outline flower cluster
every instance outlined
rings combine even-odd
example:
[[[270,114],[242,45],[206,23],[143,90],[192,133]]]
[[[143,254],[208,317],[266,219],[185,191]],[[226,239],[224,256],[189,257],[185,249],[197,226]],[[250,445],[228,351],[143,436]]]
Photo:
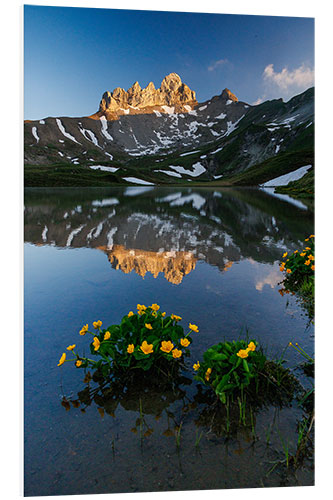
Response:
[[[296,250],[290,255],[286,251],[281,258],[285,259],[280,264],[280,272],[286,272],[287,275],[303,273],[301,274],[309,274],[315,270],[314,258],[314,241],[315,235],[311,234],[308,238],[305,239],[305,243],[308,245],[301,251]]]
[[[90,351],[92,355],[96,355],[100,357],[99,361],[82,356],[75,352],[75,343],[67,348],[75,357],[70,359],[66,359],[66,353],[62,354],[58,366],[62,365],[66,361],[75,361],[75,366],[84,368],[89,366],[102,369],[103,373],[108,374],[112,371],[125,371],[138,368],[146,371],[153,367],[158,367],[161,363],[179,360],[189,355],[188,348],[192,341],[191,332],[199,332],[198,326],[193,324],[189,323],[188,331],[185,335],[183,328],[178,324],[182,318],[174,313],[167,317],[165,312],[161,312],[158,304],[154,303],[150,307],[138,303],[136,315],[132,310],[123,317],[120,325],[111,325],[102,330],[102,321],[93,321],[94,332],[89,330],[88,324],[84,325],[79,332],[81,336],[89,334],[94,337],[90,345]]]
[[[300,301],[302,308],[304,308],[311,321],[314,319],[315,279],[314,270],[315,272],[315,241],[315,237],[312,233],[308,238],[305,239],[304,249],[300,250],[301,251],[296,250],[292,253],[288,255],[288,251],[283,254],[283,259],[287,259],[281,262],[280,270],[285,273],[283,281],[280,283],[284,286],[278,290],[281,296],[291,293],[292,295],[296,295],[296,299]]]
[[[264,366],[266,359],[260,350],[257,350],[257,344],[255,340],[251,340],[248,344],[245,340],[226,342],[220,343],[211,347],[204,353],[202,363],[198,361],[192,366],[196,373],[194,378],[211,387],[224,404],[228,396],[239,392],[249,385],[251,381],[257,377],[259,372]]]

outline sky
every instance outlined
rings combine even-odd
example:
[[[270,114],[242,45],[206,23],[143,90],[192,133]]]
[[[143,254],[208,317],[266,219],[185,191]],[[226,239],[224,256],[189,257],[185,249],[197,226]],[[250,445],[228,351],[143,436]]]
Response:
[[[204,102],[228,87],[240,100],[253,105],[268,100],[282,97],[285,101],[314,85],[314,18],[174,12],[164,12],[64,7],[53,7],[26,5],[24,9],[24,118],[33,120],[53,116],[84,116],[97,112],[103,92],[122,86],[126,91],[136,80],[144,88],[151,80],[157,89],[166,75],[174,71],[194,91],[199,102]]]

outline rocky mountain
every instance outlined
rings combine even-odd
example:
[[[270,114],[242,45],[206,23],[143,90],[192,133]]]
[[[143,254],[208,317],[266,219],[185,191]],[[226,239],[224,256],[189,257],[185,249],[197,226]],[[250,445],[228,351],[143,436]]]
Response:
[[[159,89],[155,89],[154,83],[150,82],[146,88],[142,89],[137,81],[126,92],[123,88],[118,87],[111,92],[107,91],[103,95],[98,112],[91,118],[100,118],[103,116],[110,121],[118,119],[119,117],[130,113],[135,114],[150,113],[154,111],[158,111],[163,112],[163,106],[174,107],[177,113],[188,112],[188,105],[192,110],[192,107],[198,104],[196,100],[195,93],[186,84],[182,83],[181,78],[176,73],[172,73],[164,78]]]
[[[310,89],[286,102],[279,99],[253,106],[241,101],[228,89],[224,89],[221,94],[203,103],[197,102],[195,93],[174,72],[163,79],[160,88],[156,89],[152,81],[143,90],[137,81],[127,91],[118,87],[111,92],[107,91],[103,94],[97,113],[82,118],[50,117],[35,121],[26,121],[24,136],[25,143],[26,185],[94,185],[114,183],[182,183],[197,180],[204,182],[221,180],[232,183],[234,177],[268,160],[282,158],[277,173],[283,173],[306,164],[313,164],[314,116],[314,90]],[[293,161],[285,167],[284,155],[292,153]],[[272,178],[266,175],[259,182]]]

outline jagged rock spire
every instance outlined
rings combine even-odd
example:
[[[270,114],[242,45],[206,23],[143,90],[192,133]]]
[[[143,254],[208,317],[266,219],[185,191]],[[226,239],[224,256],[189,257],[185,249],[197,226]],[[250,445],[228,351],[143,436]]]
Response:
[[[102,113],[116,111],[120,108],[125,109],[132,107],[141,109],[151,106],[161,106],[165,105],[170,106],[181,104],[183,105],[188,104],[192,105],[197,104],[195,93],[186,84],[182,83],[180,76],[175,73],[171,73],[162,80],[160,89],[155,89],[154,83],[150,82],[143,90],[137,81],[126,91],[118,86],[112,93],[108,91],[103,94],[99,110]]]
[[[221,98],[226,100],[230,100],[234,102],[238,102],[238,98],[227,88],[226,88],[222,91]]]

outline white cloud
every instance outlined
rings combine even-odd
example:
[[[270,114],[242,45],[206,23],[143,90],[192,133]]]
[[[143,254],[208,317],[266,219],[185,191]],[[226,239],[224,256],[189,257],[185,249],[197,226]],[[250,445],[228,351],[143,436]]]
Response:
[[[265,97],[267,96],[261,96],[263,97],[258,97],[252,104],[253,106],[258,105],[265,101]]]
[[[314,84],[314,70],[307,66],[303,64],[297,68],[293,70],[289,71],[286,67],[281,70],[281,72],[275,72],[273,64],[270,64],[265,67],[263,74],[263,79],[267,82],[276,85],[280,90],[285,91],[291,91],[304,90]]]
[[[227,63],[228,63],[228,60],[226,59],[222,59],[215,61],[213,64],[208,67],[208,71],[213,71],[218,68],[218,67]]]

